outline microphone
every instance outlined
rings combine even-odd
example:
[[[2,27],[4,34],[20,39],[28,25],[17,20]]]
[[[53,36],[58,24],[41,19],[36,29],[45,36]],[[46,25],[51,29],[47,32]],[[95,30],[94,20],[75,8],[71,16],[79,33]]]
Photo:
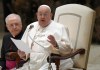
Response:
[[[30,25],[28,32],[33,28],[34,28],[34,25]]]
[[[29,29],[32,29],[34,26],[35,25],[30,25]]]

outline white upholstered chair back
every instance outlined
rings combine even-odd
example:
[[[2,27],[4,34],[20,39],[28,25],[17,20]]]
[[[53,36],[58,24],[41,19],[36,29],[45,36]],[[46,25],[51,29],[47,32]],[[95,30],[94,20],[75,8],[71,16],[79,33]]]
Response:
[[[81,55],[74,58],[76,59],[74,59],[77,64],[75,64],[75,66],[81,68],[86,69],[88,60],[89,53],[91,42],[92,33],[94,24],[95,15],[95,11],[94,11],[91,9],[89,7],[77,4],[69,4],[61,6],[57,8],[56,9],[54,19],[54,21],[56,21],[62,24],[64,24],[65,27],[68,27],[69,31],[69,35],[72,42],[73,48],[74,49],[81,48],[85,48],[86,51],[84,55]]]

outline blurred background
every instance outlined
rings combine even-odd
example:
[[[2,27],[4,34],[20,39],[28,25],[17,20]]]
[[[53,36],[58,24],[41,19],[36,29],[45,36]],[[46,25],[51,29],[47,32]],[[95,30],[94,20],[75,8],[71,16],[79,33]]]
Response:
[[[99,52],[100,48],[100,0],[0,0],[0,48],[2,44],[2,38],[4,34],[8,33],[8,31],[6,27],[5,26],[5,20],[4,22],[5,17],[11,13],[16,13],[20,15],[22,19],[23,25],[23,30],[25,30],[26,26],[31,23],[37,20],[36,17],[37,8],[42,4],[46,4],[50,6],[52,10],[53,15],[53,17],[55,13],[54,13],[56,8],[62,5],[75,3],[77,4],[81,4],[89,7],[96,11],[96,15],[94,27],[92,38],[92,42],[90,51],[89,60],[88,70],[100,70],[99,65],[100,67],[100,53],[99,55],[100,51]]]

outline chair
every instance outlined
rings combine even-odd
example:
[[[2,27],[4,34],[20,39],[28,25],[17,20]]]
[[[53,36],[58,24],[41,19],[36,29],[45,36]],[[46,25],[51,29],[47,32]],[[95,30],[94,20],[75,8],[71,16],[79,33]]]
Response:
[[[56,55],[51,56],[51,60],[53,59],[57,67],[57,70],[59,70],[59,66],[60,64],[59,60],[63,59],[72,58],[75,64],[74,64],[73,68],[70,69],[72,70],[76,70],[80,69],[85,70],[87,69],[88,59],[90,48],[92,35],[94,23],[95,17],[95,11],[86,6],[85,6],[78,4],[69,4],[61,6],[57,8],[56,9],[54,19],[54,21],[56,21],[60,23],[64,24],[65,27],[68,27],[69,31],[69,35],[72,42],[73,48],[73,50],[76,52],[72,52],[71,55],[69,54],[66,55],[62,57],[63,56],[54,56]],[[80,55],[75,55],[79,53],[80,53],[82,54]],[[79,49],[80,48],[82,49]],[[84,53],[81,53],[82,52]]]

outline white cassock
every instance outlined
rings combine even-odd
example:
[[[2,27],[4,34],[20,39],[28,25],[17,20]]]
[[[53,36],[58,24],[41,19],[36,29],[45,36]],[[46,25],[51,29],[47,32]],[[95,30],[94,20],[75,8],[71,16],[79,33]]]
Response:
[[[63,51],[67,52],[71,46],[67,31],[66,31],[65,27],[61,24],[57,23],[53,21],[51,21],[51,22],[47,27],[43,28],[40,27],[38,23],[39,22],[35,22],[33,23],[29,25],[28,26],[22,38],[23,41],[28,44],[33,51],[34,52],[30,53],[30,61],[24,64],[25,65],[17,70],[48,70],[48,65],[49,65],[47,61],[47,57],[51,54],[49,53],[55,52],[53,53],[63,52],[61,51],[65,52]],[[65,68],[71,68],[73,66],[73,62],[71,58],[64,60],[61,61],[60,70],[65,70]],[[60,49],[54,49],[51,44],[47,41],[48,39],[47,40],[48,35],[53,35],[55,38],[58,44],[59,48]],[[53,70],[56,70],[56,67],[54,63],[52,63],[52,66]],[[29,30],[30,26],[31,25],[35,26],[31,29],[30,28]],[[66,46],[64,44],[65,42]]]

